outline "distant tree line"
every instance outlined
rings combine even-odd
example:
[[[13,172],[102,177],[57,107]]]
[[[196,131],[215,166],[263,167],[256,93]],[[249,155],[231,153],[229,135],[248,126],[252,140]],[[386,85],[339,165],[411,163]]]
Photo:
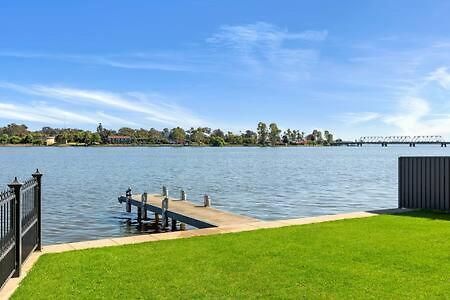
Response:
[[[30,131],[26,125],[10,124],[0,128],[0,144],[23,144],[46,145],[46,138],[53,137],[56,144],[78,144],[87,145],[120,143],[121,144],[179,145],[209,145],[213,146],[236,145],[254,145],[267,146],[290,145],[330,145],[333,141],[333,135],[328,131],[323,132],[316,130],[309,134],[306,134],[299,130],[294,130],[288,129],[283,132],[279,129],[276,123],[272,123],[267,126],[265,122],[258,122],[256,132],[247,130],[238,134],[230,131],[225,132],[220,129],[213,129],[206,127],[191,128],[187,130],[180,127],[176,127],[171,129],[167,128],[160,130],[154,128],[148,129],[141,128],[135,129],[127,127],[123,127],[117,130],[107,129],[100,123],[95,132],[80,129],[43,127],[41,130]]]

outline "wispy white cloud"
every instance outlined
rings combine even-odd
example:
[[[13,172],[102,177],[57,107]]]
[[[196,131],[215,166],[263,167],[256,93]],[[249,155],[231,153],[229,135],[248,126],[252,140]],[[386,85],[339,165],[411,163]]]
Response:
[[[429,101],[419,98],[411,98],[409,99],[405,99],[401,102],[400,109],[403,111],[393,115],[384,116],[383,121],[387,124],[392,125],[398,128],[402,134],[409,135],[437,135],[450,136],[450,114],[433,114],[431,108]]]
[[[307,30],[296,32],[292,32],[269,23],[258,22],[253,24],[237,25],[223,25],[210,37],[206,39],[206,44],[188,47],[182,51],[141,52],[121,53],[88,54],[31,52],[15,51],[0,51],[0,57],[34,59],[55,60],[81,64],[105,66],[124,69],[151,70],[182,72],[201,72],[232,73],[236,74],[236,68],[247,68],[248,76],[261,75],[267,76],[275,75],[284,80],[291,81],[308,77],[308,66],[313,62],[317,61],[318,55],[317,51],[303,44],[324,41],[328,35],[327,30]],[[285,46],[285,42],[293,42],[300,45]],[[238,75],[242,75],[241,71]]]
[[[432,72],[428,78],[428,80],[432,81],[436,81],[439,85],[445,89],[450,89],[450,74],[447,67],[441,67]]]
[[[342,115],[351,124],[355,124],[364,125],[364,123],[373,125],[376,124],[388,126],[389,130],[392,134],[413,135],[442,135],[450,138],[450,107],[448,102],[450,86],[450,74],[447,67],[436,67],[433,72],[425,72],[429,75],[422,76],[418,74],[409,81],[403,83],[399,82],[396,91],[392,99],[392,106],[383,108],[384,112],[371,112],[349,113]]]
[[[24,121],[53,124],[58,120],[53,117],[43,114],[38,113],[34,108],[29,106],[15,105],[10,103],[4,102],[0,102],[0,118],[17,122],[20,121]]]
[[[62,102],[68,102],[79,110],[83,105],[92,110],[114,110],[116,114],[122,111],[129,113],[135,113],[133,116],[136,120],[128,121],[116,116],[108,115],[101,111],[90,117],[84,117],[83,115],[64,110],[59,110],[55,108],[39,108],[37,112],[44,112],[40,115],[47,118],[52,117],[59,116],[58,120],[62,119],[80,123],[90,124],[94,124],[102,120],[106,123],[122,124],[127,125],[139,125],[144,126],[149,123],[146,120],[166,125],[181,126],[199,126],[206,123],[206,122],[195,116],[189,111],[173,103],[164,103],[144,93],[123,93],[123,94],[100,90],[90,90],[59,86],[35,85],[21,85],[10,83],[0,82],[0,88],[12,90],[24,94],[41,97],[44,99],[58,103]],[[22,110],[18,107],[8,109],[9,115],[14,111],[26,112],[28,110]]]
[[[428,102],[424,99],[420,98],[412,97],[411,98],[401,99],[399,107],[399,112],[391,115],[387,115],[382,118],[383,122],[389,125],[392,125],[398,128],[402,134],[412,135],[425,134],[432,134],[432,132],[425,132],[429,127],[426,120],[423,119],[430,114],[430,107]]]
[[[288,40],[322,41],[326,39],[328,32],[325,30],[320,31],[310,30],[299,32],[290,32],[286,29],[282,29],[272,24],[263,22],[257,22],[257,23],[242,25],[225,25],[221,26],[219,32],[208,38],[206,42],[210,43],[241,48],[245,48],[249,46],[262,43],[269,45],[276,45]]]
[[[318,61],[318,51],[309,47],[302,42],[316,42],[325,40],[328,34],[326,30],[320,31],[309,30],[301,32],[291,32],[268,23],[258,22],[258,23],[242,25],[225,25],[220,28],[218,32],[211,36],[206,41],[222,53],[228,53],[228,59],[233,67],[239,66],[240,70],[245,68],[245,73],[237,73],[242,76],[244,74],[253,78],[265,78],[270,80],[274,78],[289,82],[294,82],[299,80],[308,78],[311,65]],[[287,41],[297,42],[288,46],[286,44]]]
[[[42,103],[19,104],[19,105],[10,103],[5,101],[0,101],[0,119],[10,120],[16,122],[29,122],[40,123],[44,125],[53,125],[58,126],[75,124],[88,125],[95,125],[101,122],[108,126],[131,126],[138,125],[137,123],[130,121],[101,112],[96,112],[82,111],[76,112],[66,109],[58,108]]]
[[[406,135],[410,136],[419,135],[442,135],[447,137],[450,136],[450,114],[436,114],[432,113],[430,102],[424,98],[412,97],[408,97],[399,101],[396,111],[383,114],[375,112],[356,113],[346,114],[345,113],[344,118],[350,118],[350,123],[354,125],[366,123],[380,122],[393,128],[392,134],[397,135]]]
[[[383,116],[379,113],[375,112],[359,112],[357,113],[345,113],[340,119],[345,122],[352,125],[356,125],[362,123],[364,123],[376,120],[381,118]]]
[[[118,68],[127,69],[155,70],[166,71],[189,72],[195,72],[199,68],[194,64],[183,61],[176,57],[168,55],[141,55],[138,53],[116,54],[94,55],[69,54],[47,53],[14,52],[10,51],[0,51],[0,57],[7,57],[31,59],[37,59],[56,60],[89,65],[100,65]]]

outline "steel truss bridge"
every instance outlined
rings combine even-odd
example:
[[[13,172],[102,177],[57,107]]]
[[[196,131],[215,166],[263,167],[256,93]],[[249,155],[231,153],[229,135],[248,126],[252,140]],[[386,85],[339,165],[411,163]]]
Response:
[[[411,147],[415,147],[417,143],[418,144],[437,144],[442,146],[440,147],[446,147],[450,142],[443,139],[442,136],[365,136],[361,137],[353,142],[344,141],[340,142],[336,142],[335,145],[360,146],[367,144],[378,144],[386,148],[390,144],[407,144]]]

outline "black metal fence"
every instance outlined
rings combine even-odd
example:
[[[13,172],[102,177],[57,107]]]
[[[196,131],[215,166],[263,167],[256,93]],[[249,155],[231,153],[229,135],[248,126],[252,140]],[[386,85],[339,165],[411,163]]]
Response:
[[[398,182],[398,196],[400,208],[411,208],[428,209],[450,211],[450,156],[448,157],[400,157],[399,162],[398,173],[399,177]]]
[[[16,277],[20,276],[22,264],[34,250],[41,250],[41,207],[42,191],[41,182],[42,174],[37,170],[30,179],[22,183],[15,178],[13,182],[7,186],[10,188],[0,193],[0,289],[8,279],[13,276]]]

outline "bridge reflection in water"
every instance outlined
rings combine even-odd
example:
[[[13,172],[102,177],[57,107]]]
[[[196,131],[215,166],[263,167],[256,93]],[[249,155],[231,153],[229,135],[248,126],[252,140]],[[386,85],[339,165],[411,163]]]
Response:
[[[411,147],[415,147],[417,143],[418,144],[437,144],[443,147],[447,147],[447,145],[450,141],[446,141],[440,136],[365,136],[353,141],[336,141],[333,145],[339,146],[343,145],[348,146],[355,146],[359,147],[365,144],[378,144],[382,146],[382,147],[386,147],[390,144],[407,144]]]

